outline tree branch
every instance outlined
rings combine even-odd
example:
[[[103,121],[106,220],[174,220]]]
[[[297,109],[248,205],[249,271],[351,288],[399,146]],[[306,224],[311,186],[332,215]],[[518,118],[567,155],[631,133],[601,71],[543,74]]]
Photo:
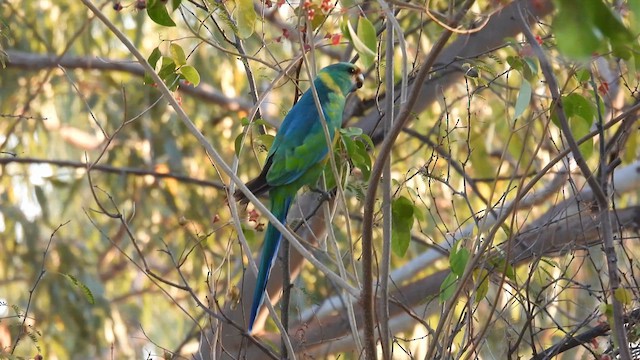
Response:
[[[140,64],[127,60],[103,59],[99,58],[70,56],[66,55],[60,58],[59,56],[51,54],[34,54],[16,50],[7,50],[8,57],[7,68],[16,68],[34,71],[45,69],[53,69],[59,67],[70,69],[112,71],[116,71],[128,73],[142,78],[146,72]],[[187,84],[183,81],[179,87],[179,91],[199,99],[225,107],[231,111],[245,110],[246,111],[250,110],[253,106],[247,101],[240,98],[229,98],[210,85],[202,83],[197,87]]]
[[[419,97],[421,89],[414,87],[409,98],[398,115],[395,123],[386,137],[382,145],[378,156],[372,169],[366,196],[364,207],[362,240],[363,252],[363,270],[364,276],[362,298],[364,313],[365,350],[367,358],[371,360],[376,359],[376,346],[374,326],[375,322],[373,284],[373,253],[372,244],[373,216],[377,189],[385,164],[397,137],[411,116],[413,108]],[[446,29],[431,50],[415,80],[417,84],[423,84],[438,56],[453,33]],[[450,22],[450,27],[456,27],[469,8],[475,1],[467,0],[461,7],[455,18]]]

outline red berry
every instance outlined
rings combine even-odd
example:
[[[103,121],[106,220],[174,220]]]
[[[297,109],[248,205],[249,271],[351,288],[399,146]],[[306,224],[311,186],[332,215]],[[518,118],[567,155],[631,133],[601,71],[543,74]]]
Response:
[[[607,94],[609,91],[609,86],[607,82],[603,81],[598,87],[598,91],[603,95]]]

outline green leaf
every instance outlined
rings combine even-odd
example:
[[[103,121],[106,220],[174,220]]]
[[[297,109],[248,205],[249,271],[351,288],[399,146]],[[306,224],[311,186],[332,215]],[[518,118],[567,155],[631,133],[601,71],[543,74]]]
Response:
[[[264,146],[267,151],[270,149],[275,138],[273,135],[267,134],[262,134],[257,137],[257,141],[263,146]]]
[[[516,275],[515,270],[512,265],[508,263],[504,257],[498,257],[500,258],[495,258],[491,260],[490,259],[490,263],[494,269],[498,271],[502,271],[505,275],[508,278],[514,281],[516,281]]]
[[[176,26],[175,22],[170,17],[165,4],[163,1],[155,1],[150,3],[147,7],[147,13],[150,19],[156,23],[163,26],[171,27]]]
[[[588,59],[598,48],[603,35],[596,32],[591,17],[588,13],[586,3],[588,2],[579,2],[568,0],[558,0],[556,3],[558,10],[557,14],[553,22],[553,26],[559,50],[567,56],[579,59]]]
[[[572,134],[575,139],[579,139],[585,136],[590,133],[591,124],[583,119],[579,117],[574,117],[569,119],[569,124]],[[590,139],[579,146],[579,149],[582,155],[587,159],[593,154],[593,143]]]
[[[196,85],[197,87],[200,82],[200,76],[198,72],[193,66],[185,65],[186,66],[182,66],[179,70],[180,74],[182,74],[186,81],[190,82],[195,87]]]
[[[489,286],[489,280],[488,271],[484,269],[474,271],[474,280],[481,280],[476,289],[475,300],[476,304],[481,301],[487,295]]]
[[[515,70],[522,71],[523,67],[523,59],[520,57],[512,56],[508,56],[507,58],[507,62],[510,66],[511,68]]]
[[[176,69],[176,65],[172,58],[164,56],[162,58],[162,64],[160,69],[158,72],[159,77],[164,80],[171,74],[174,74]]]
[[[614,297],[621,303],[625,305],[630,305],[633,299],[633,294],[628,290],[623,287],[618,287],[614,292]]]
[[[590,131],[591,126],[597,115],[597,110],[595,106],[584,97],[576,93],[572,93],[562,98],[563,104],[563,108],[568,119],[570,129],[574,138],[577,139],[587,135]],[[588,141],[579,146],[580,151],[585,158],[589,158],[593,153],[593,141]],[[557,123],[557,118],[555,120]]]
[[[594,104],[581,95],[577,93],[573,93],[563,97],[562,96],[563,108],[568,118],[571,118],[577,116],[583,119],[589,126],[593,122],[596,117],[597,110]]]
[[[516,100],[515,109],[513,120],[515,120],[521,116],[529,105],[531,98],[532,93],[532,89],[531,85],[527,80],[523,80],[518,96]]]
[[[151,67],[155,69],[156,65],[158,61],[161,57],[161,53],[158,47],[156,47],[152,52],[149,57],[148,59],[148,63],[152,66]]]
[[[470,254],[467,248],[462,248],[457,251],[451,251],[449,260],[452,272],[458,276],[462,276],[469,259]]]
[[[405,255],[410,243],[410,233],[414,220],[413,213],[414,215],[414,205],[410,200],[402,196],[392,201],[392,250],[397,256],[402,257]]]
[[[627,58],[631,55],[630,46],[634,38],[631,33],[611,10],[610,6],[606,5],[600,0],[581,1],[569,0],[556,0],[555,2],[558,12],[553,22],[553,26],[559,50],[565,55],[573,58],[585,60],[589,59],[594,53],[605,52],[609,51],[609,45],[615,56]]]
[[[362,128],[356,127],[349,127],[347,128],[340,128],[339,130],[342,135],[348,137],[354,137],[359,136],[363,134],[363,132]]]
[[[375,55],[377,52],[377,40],[376,31],[372,23],[365,17],[360,17],[358,21],[357,30],[358,38],[360,38],[366,47]]]
[[[365,68],[372,66],[376,56],[376,53],[369,48],[359,37],[357,32],[353,28],[347,19],[346,25],[349,35],[354,47],[360,56],[362,62]],[[364,24],[363,27],[367,27]]]
[[[253,0],[236,0],[237,2],[236,19],[238,36],[242,39],[245,39],[252,35],[254,31],[254,26],[257,16],[253,5]]]
[[[624,25],[616,14],[613,13],[610,6],[606,5],[600,0],[596,1],[592,0],[590,4],[593,8],[592,13],[595,26],[607,37],[613,50],[614,56],[628,59],[631,55],[629,47],[629,43],[634,42],[634,37],[628,29]]]
[[[637,150],[640,146],[640,136],[630,136],[627,141],[626,145],[624,148],[624,153],[622,157],[623,162],[630,163],[636,159],[636,152]]]
[[[344,15],[342,20],[340,24],[340,28],[342,35],[347,41],[352,42],[353,42],[350,32],[349,27],[350,27],[349,20],[348,16]]]
[[[359,161],[353,163],[357,168],[361,170],[363,176],[363,180],[369,180],[370,176],[372,165],[371,157],[367,150],[367,143],[359,139],[356,143],[356,152],[359,156],[358,157]]]
[[[95,303],[95,299],[92,293],[88,287],[72,275],[68,274],[62,274],[65,276],[70,280],[73,285],[81,289],[85,296],[85,297],[90,304],[94,305]]]
[[[174,91],[178,88],[180,84],[180,80],[181,76],[175,72],[168,75],[163,79],[169,90]]]
[[[240,151],[242,147],[242,142],[244,137],[244,133],[241,133],[235,138],[234,143],[234,147],[235,155],[238,156],[240,155]]]
[[[170,46],[170,54],[177,66],[181,66],[186,64],[186,56],[184,51],[181,46],[175,43],[171,43]]]
[[[485,142],[487,138],[487,131],[490,129],[481,129],[477,132],[472,134],[470,143],[471,151],[470,157],[473,164],[474,175],[478,177],[491,177],[495,176],[495,168],[489,159],[490,157]]]
[[[359,138],[362,142],[366,144],[368,149],[374,149],[375,147],[375,146],[372,139],[371,139],[369,135],[365,134],[363,134],[359,136]]]
[[[161,53],[158,47],[156,47],[151,53],[147,60],[151,67],[155,70],[158,61],[161,57]],[[147,84],[151,84],[155,83],[151,77],[147,72],[145,72],[144,79],[144,83]]]
[[[458,280],[458,276],[452,272],[447,275],[447,276],[441,285],[440,289],[439,298],[440,302],[444,302],[450,299],[453,295],[456,289],[456,285]]]
[[[255,244],[256,240],[256,233],[255,229],[252,228],[243,223],[242,225],[241,223],[241,228],[242,232],[246,239],[249,244]]]
[[[181,4],[182,0],[172,0],[172,9],[175,11]]]
[[[577,81],[582,82],[580,83],[589,81],[591,76],[589,71],[585,69],[581,69],[577,71],[576,72],[575,76],[577,80]]]
[[[600,307],[600,311],[606,316],[610,322],[613,317],[613,306],[614,305],[610,304],[601,303]]]
[[[632,32],[637,34],[640,30],[640,0],[627,0],[627,4],[632,16],[632,18],[629,22],[632,30]]]
[[[523,68],[523,74],[526,80],[532,81],[537,76],[538,72],[538,64],[534,58],[529,57],[525,57],[524,62],[527,66]]]

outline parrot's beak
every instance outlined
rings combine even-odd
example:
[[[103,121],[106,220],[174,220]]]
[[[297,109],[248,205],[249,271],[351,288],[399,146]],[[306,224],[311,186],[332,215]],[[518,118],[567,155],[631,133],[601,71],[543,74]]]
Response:
[[[363,74],[361,73],[357,75],[356,80],[356,84],[357,88],[361,88],[363,86],[364,78]]]
[[[364,82],[364,76],[359,68],[356,68],[356,73],[354,74],[355,86],[358,89],[362,87]]]

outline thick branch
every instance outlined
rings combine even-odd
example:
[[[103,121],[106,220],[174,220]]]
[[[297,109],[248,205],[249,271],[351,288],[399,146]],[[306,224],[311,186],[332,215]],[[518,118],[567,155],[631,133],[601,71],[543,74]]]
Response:
[[[142,66],[132,61],[94,58],[88,57],[64,56],[58,61],[58,56],[51,54],[34,54],[16,50],[7,50],[8,55],[7,68],[16,68],[34,71],[59,67],[70,69],[97,70],[106,71],[115,71],[124,72],[138,76],[143,77],[145,72]],[[252,108],[251,104],[245,100],[240,98],[231,98],[227,97],[210,85],[201,83],[198,87],[182,83],[179,88],[181,92],[209,102],[223,106],[232,111],[244,110],[248,111]]]

